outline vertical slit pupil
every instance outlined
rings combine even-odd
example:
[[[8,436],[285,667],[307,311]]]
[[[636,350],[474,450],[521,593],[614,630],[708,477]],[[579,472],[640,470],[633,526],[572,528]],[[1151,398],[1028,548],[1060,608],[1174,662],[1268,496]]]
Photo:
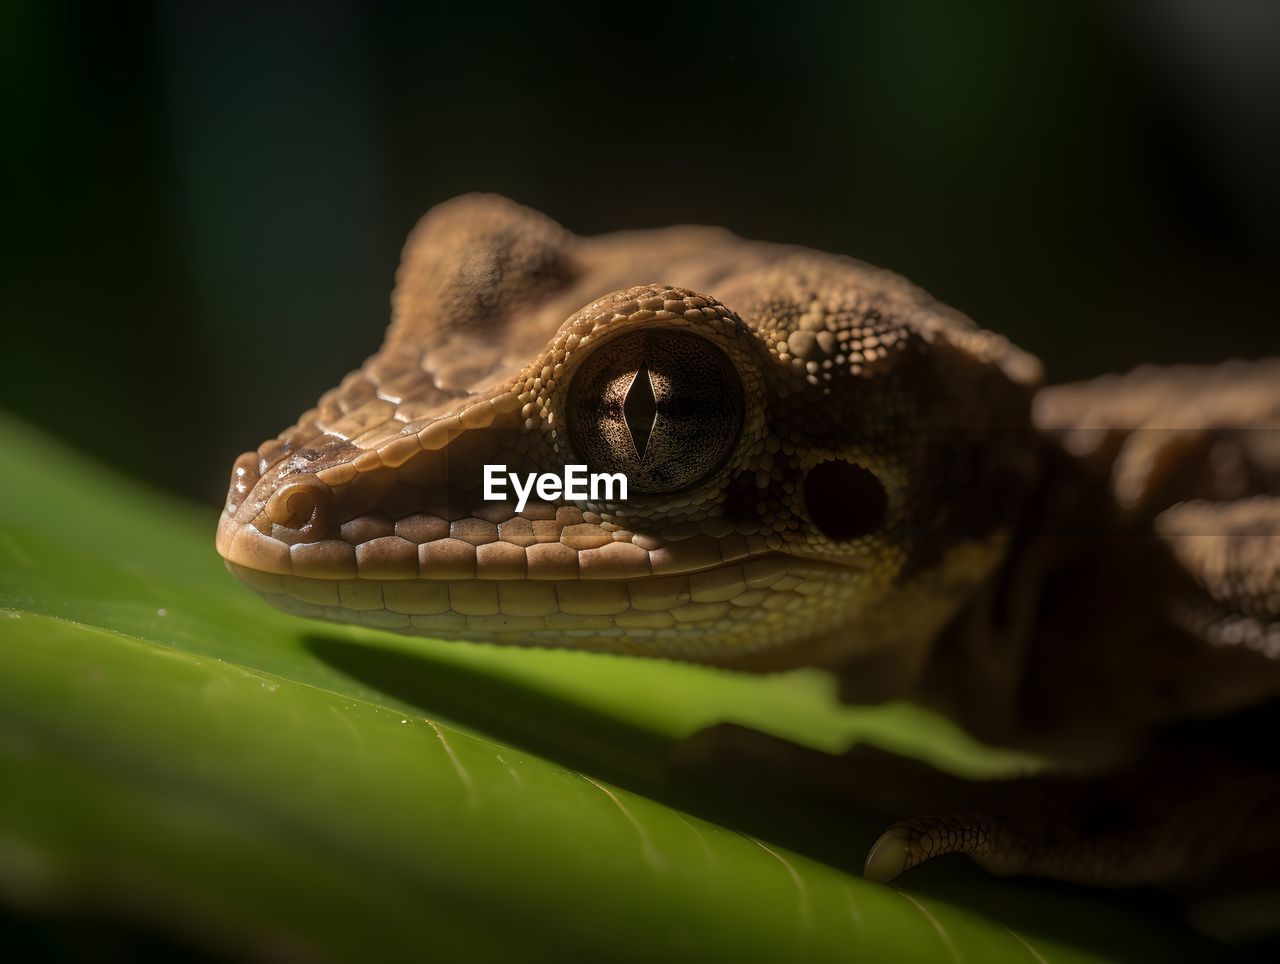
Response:
[[[623,405],[623,413],[638,459],[643,461],[648,443],[656,423],[657,413],[656,399],[653,390],[647,364],[642,362],[626,393]]]

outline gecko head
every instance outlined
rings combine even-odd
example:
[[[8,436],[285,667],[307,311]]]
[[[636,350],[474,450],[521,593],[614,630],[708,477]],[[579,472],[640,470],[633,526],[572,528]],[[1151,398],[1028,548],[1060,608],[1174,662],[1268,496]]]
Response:
[[[764,668],[876,647],[946,619],[968,583],[979,581],[997,555],[1010,504],[993,498],[1009,480],[1016,454],[990,452],[994,413],[1017,411],[1015,382],[969,346],[882,310],[838,332],[751,324],[709,296],[670,286],[638,286],[599,298],[570,317],[532,361],[470,393],[441,398],[427,377],[396,400],[374,396],[326,421],[323,404],[287,433],[237,460],[217,543],[231,570],[277,605],[299,614],[439,637],[605,650]],[[967,574],[950,570],[954,550],[962,550]]]
[[[689,228],[595,240],[575,238],[547,219],[501,199],[470,197],[437,208],[415,229],[401,267],[392,325],[383,349],[278,438],[237,460],[217,542],[229,568],[274,604],[303,615],[437,637],[663,656],[755,669],[843,661],[890,647],[923,646],[997,563],[1029,464],[1027,421],[1035,362],[896,276],[846,259],[742,242],[723,232]],[[725,299],[674,285],[638,285],[593,298],[591,278],[681,259]]]

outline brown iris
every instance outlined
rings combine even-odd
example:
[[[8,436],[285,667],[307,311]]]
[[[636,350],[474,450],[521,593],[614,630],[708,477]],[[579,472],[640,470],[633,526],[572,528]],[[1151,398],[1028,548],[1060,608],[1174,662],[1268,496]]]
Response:
[[[743,423],[744,399],[741,381],[725,353],[705,338],[685,331],[646,329],[625,334],[603,344],[576,370],[568,392],[567,428],[574,449],[593,471],[625,472],[631,493],[660,495],[693,487],[723,466],[737,442]]]

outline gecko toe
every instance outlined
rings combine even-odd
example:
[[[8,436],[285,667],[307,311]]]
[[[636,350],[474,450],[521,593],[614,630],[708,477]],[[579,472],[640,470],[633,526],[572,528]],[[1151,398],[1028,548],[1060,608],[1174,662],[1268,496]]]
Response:
[[[896,823],[883,832],[870,849],[864,867],[864,877],[875,882],[887,883],[906,871],[930,859],[952,853],[965,854],[992,872],[1007,873],[1012,869],[1003,858],[1008,855],[996,846],[991,819],[975,814],[963,814],[945,818],[931,817],[918,818]]]

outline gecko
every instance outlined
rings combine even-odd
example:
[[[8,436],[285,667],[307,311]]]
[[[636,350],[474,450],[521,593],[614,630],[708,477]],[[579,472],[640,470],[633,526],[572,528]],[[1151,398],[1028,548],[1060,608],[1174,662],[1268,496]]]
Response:
[[[1030,874],[1110,887],[1273,872],[1280,852],[1278,761],[1161,736],[1263,707],[1280,693],[1280,359],[1143,368],[1074,384],[1046,385],[1040,361],[899,276],[844,256],[740,238],[721,228],[683,226],[578,237],[542,214],[495,195],[465,195],[432,208],[409,235],[395,280],[390,325],[380,350],[280,434],[236,459],[215,543],[229,570],[273,605],[297,615],[438,638],[674,659],[758,674],[815,666],[833,673],[849,702],[911,699],[940,709],[981,737],[1026,746],[1101,740],[1127,763],[1099,776],[1005,781],[947,803],[902,781],[902,813],[869,850],[865,875],[884,882],[937,855],[962,852],[996,874]],[[563,475],[567,467],[626,478],[625,494],[532,487],[535,478]],[[529,478],[521,497],[485,498],[485,478]]]

